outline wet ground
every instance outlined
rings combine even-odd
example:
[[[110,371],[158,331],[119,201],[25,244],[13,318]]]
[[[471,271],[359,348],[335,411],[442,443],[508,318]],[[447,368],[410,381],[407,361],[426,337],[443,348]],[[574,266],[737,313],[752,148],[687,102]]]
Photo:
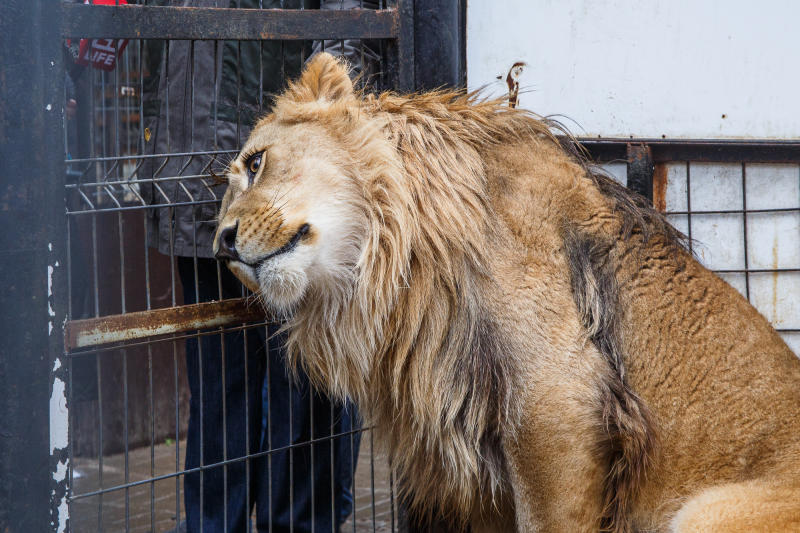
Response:
[[[155,446],[133,449],[128,454],[128,482],[142,481],[140,485],[75,500],[71,508],[71,524],[73,533],[101,531],[110,532],[150,532],[163,533],[174,529],[183,513],[182,478],[173,474],[183,467],[184,442],[166,442]],[[369,433],[364,433],[355,478],[355,512],[342,527],[342,532],[367,533],[386,533],[393,531],[392,522],[397,520],[392,505],[388,464],[385,457],[375,452],[372,461]],[[74,495],[97,490],[100,486],[100,462],[98,458],[74,458]],[[102,457],[102,486],[108,488],[125,484],[125,453]],[[153,483],[147,480],[164,477]]]

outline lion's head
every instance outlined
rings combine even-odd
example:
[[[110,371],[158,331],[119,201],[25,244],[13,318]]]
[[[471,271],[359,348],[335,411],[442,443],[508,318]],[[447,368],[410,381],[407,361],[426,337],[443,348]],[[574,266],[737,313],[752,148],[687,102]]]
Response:
[[[214,249],[217,257],[226,260],[229,267],[249,289],[261,295],[268,306],[279,312],[293,310],[311,288],[326,292],[351,290],[355,271],[366,237],[364,178],[350,151],[343,149],[341,136],[333,129],[339,121],[349,118],[358,109],[353,88],[345,68],[326,54],[315,58],[302,76],[278,102],[273,112],[257,124],[241,152],[231,164],[228,176],[229,187],[222,203]],[[303,114],[314,114],[315,121],[303,120]]]

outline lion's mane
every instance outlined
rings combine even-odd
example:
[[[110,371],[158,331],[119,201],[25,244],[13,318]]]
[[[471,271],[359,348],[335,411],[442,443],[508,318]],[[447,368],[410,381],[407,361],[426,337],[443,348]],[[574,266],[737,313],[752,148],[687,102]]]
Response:
[[[523,111],[511,109],[500,100],[483,100],[476,94],[442,91],[405,97],[385,93],[378,97],[353,94],[348,82],[327,71],[333,63],[312,62],[302,80],[277,99],[271,120],[320,123],[340,140],[351,160],[349,169],[364,185],[356,210],[363,219],[365,239],[352,284],[335,291],[310,291],[289,319],[289,362],[302,365],[312,380],[338,396],[355,398],[367,423],[379,426],[401,488],[414,486],[406,495],[412,508],[422,513],[447,510],[449,518],[464,522],[475,508],[476,498],[491,500],[508,483],[500,440],[512,438],[518,413],[511,395],[516,386],[515,350],[497,332],[490,314],[482,306],[482,290],[493,285],[487,262],[488,240],[495,238],[481,147],[522,140],[533,143],[560,143],[552,133],[553,123]],[[613,320],[613,276],[598,258],[605,246],[569,229],[563,237],[573,251],[569,259],[576,301],[589,337],[608,359],[610,376],[603,408],[610,441],[606,504],[607,526],[625,514],[626,494],[633,490],[655,446],[646,409],[627,386]],[[587,171],[586,176],[626,214],[626,233],[660,233],[676,243],[681,237],[661,216],[606,177]],[[318,94],[333,94],[332,102],[319,105]]]

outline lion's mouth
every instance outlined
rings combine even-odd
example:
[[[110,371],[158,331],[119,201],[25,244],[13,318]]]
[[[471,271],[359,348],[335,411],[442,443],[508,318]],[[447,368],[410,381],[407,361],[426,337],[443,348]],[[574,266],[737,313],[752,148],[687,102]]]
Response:
[[[292,251],[303,237],[307,234],[310,228],[306,222],[305,224],[301,225],[295,234],[284,245],[270,253],[260,258],[253,262],[246,262],[241,260],[238,261],[256,270],[267,261],[275,257]]]

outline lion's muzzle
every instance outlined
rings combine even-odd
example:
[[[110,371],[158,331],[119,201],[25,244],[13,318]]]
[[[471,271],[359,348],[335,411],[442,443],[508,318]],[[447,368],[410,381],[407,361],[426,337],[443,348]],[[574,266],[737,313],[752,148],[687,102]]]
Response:
[[[241,261],[235,245],[236,237],[238,230],[238,220],[235,225],[226,227],[221,230],[217,241],[218,246],[214,256],[219,260],[226,260]]]

